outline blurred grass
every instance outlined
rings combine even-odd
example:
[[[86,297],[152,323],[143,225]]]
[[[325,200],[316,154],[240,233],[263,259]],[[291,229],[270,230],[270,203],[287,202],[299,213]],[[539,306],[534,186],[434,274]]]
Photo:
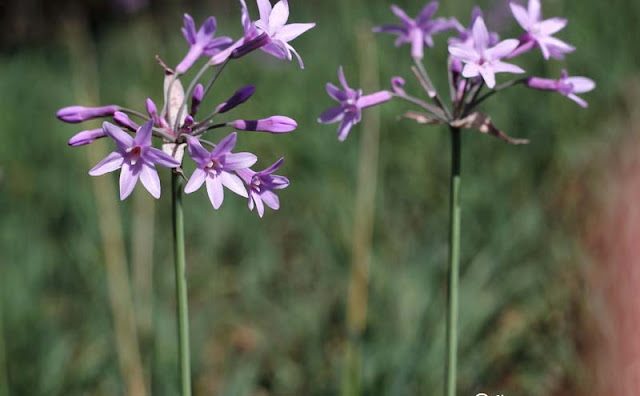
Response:
[[[243,84],[254,83],[259,87],[253,99],[229,117],[287,115],[299,121],[299,131],[285,136],[240,135],[238,148],[256,152],[263,168],[284,154],[287,160],[282,170],[293,182],[281,195],[282,209],[260,220],[243,199],[228,194],[221,211],[213,211],[204,192],[187,197],[186,219],[194,385],[198,394],[333,395],[338,391],[345,336],[345,313],[360,137],[367,131],[357,127],[346,144],[337,142],[334,127],[316,125],[315,119],[331,102],[324,92],[324,82],[334,80],[338,64],[344,65],[349,81],[357,85],[356,20],[369,17],[374,25],[393,21],[385,1],[331,2],[291,2],[292,21],[318,21],[318,27],[294,42],[308,67],[305,71],[256,53],[228,70],[201,111],[211,109]],[[529,147],[511,147],[480,134],[466,133],[463,148],[463,228],[460,373],[460,395],[482,392],[527,395],[567,394],[583,386],[576,340],[575,304],[580,301],[580,266],[587,261],[575,231],[575,219],[587,215],[559,206],[565,186],[603,142],[626,133],[613,121],[624,116],[625,83],[640,72],[640,56],[636,42],[640,3],[627,0],[575,2],[557,0],[545,2],[545,15],[569,17],[570,25],[560,36],[579,48],[564,62],[543,63],[535,53],[518,62],[536,75],[557,76],[565,65],[574,74],[592,76],[599,88],[587,97],[592,107],[585,112],[564,97],[516,89],[497,98],[486,107],[499,126],[514,135],[533,139]],[[95,206],[83,148],[68,148],[65,141],[80,128],[60,123],[53,117],[57,108],[75,103],[66,44],[58,37],[45,44],[23,48],[0,58],[0,91],[5,93],[0,112],[0,244],[2,319],[9,387],[12,395],[124,394],[117,362]],[[363,341],[364,395],[431,395],[442,388],[448,188],[448,141],[445,128],[425,128],[394,119],[405,107],[393,103],[381,108],[381,145],[371,272],[369,325]],[[165,193],[156,206],[153,276],[153,332],[145,342],[145,360],[151,367],[153,395],[177,395],[176,344],[167,171],[162,176]],[[142,68],[130,35],[149,29],[143,17],[115,22],[96,32],[101,102],[142,108],[146,95],[160,102],[162,74],[151,57]],[[179,33],[181,9],[177,5],[159,19],[147,36],[148,50],[175,64],[186,47]],[[378,37],[381,81],[398,74],[410,80],[408,48],[393,49],[391,37]],[[225,16],[213,3],[190,10],[199,22],[212,13],[218,17],[220,32],[238,34],[240,26],[235,6]],[[444,91],[446,45],[442,36],[426,62],[436,84]],[[472,1],[444,1],[440,11],[467,22]],[[119,204],[127,242],[135,220],[132,201]],[[422,1],[398,1],[411,15],[420,11]],[[480,3],[499,17],[502,1]],[[504,25],[504,36],[518,34],[514,26]]]

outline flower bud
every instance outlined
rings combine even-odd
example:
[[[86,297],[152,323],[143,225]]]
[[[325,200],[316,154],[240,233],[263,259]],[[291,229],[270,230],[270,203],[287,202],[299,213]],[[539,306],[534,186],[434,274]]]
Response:
[[[258,120],[237,120],[228,124],[239,130],[248,131],[253,131],[275,133],[287,133],[296,129],[297,125],[296,121],[288,117],[282,116],[273,116],[266,119]]]
[[[134,132],[138,130],[139,126],[128,117],[128,115],[122,112],[116,112],[113,117],[115,122],[119,125],[128,129]]]
[[[105,137],[106,135],[103,128],[88,130],[82,131],[73,136],[68,142],[68,145],[74,147],[85,145],[92,143],[97,139]]]
[[[197,84],[193,91],[192,98],[190,113],[194,117],[197,113],[204,96],[204,88],[202,84]]]
[[[255,86],[251,85],[247,85],[234,93],[234,95],[225,102],[219,105],[216,112],[220,114],[227,112],[240,105],[247,101],[255,92]]]
[[[60,109],[56,114],[57,118],[64,122],[71,123],[80,123],[92,119],[101,117],[112,116],[115,112],[119,110],[119,107],[115,105],[108,105],[110,106],[96,107],[70,106]]]
[[[395,93],[399,95],[405,95],[406,93],[404,89],[402,87],[406,84],[405,80],[401,77],[393,77],[391,80],[391,85],[394,92]]]

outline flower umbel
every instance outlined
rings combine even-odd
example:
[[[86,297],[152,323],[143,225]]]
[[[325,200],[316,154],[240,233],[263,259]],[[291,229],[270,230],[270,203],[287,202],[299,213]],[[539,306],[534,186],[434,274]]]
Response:
[[[174,158],[151,146],[151,138],[152,122],[150,121],[139,128],[134,138],[115,125],[107,122],[103,123],[104,133],[115,141],[118,149],[106,157],[88,172],[91,176],[97,176],[120,169],[120,199],[124,200],[130,195],[139,179],[152,196],[156,199],[160,197],[161,190],[160,181],[154,165],[158,165],[169,168],[177,168],[180,164]]]

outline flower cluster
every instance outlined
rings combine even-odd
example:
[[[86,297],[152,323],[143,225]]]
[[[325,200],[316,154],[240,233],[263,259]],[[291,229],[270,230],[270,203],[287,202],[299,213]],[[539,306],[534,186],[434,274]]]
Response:
[[[529,0],[527,8],[515,3],[509,4],[514,18],[525,32],[517,39],[500,40],[498,34],[488,30],[481,10],[477,7],[473,10],[469,26],[465,27],[454,18],[433,18],[438,8],[438,3],[434,1],[426,5],[415,20],[394,4],[391,11],[401,20],[401,25],[387,25],[374,28],[373,32],[390,33],[396,35],[396,46],[411,43],[411,52],[415,65],[411,70],[432,103],[410,95],[404,90],[405,80],[399,77],[391,78],[391,89],[367,95],[348,86],[341,67],[338,74],[343,90],[327,83],[327,93],[340,104],[324,112],[317,120],[321,123],[341,122],[338,132],[340,142],[346,139],[351,128],[361,120],[362,109],[397,98],[419,107],[421,112],[409,111],[403,116],[425,124],[447,124],[454,128],[475,129],[514,144],[527,143],[525,139],[513,139],[495,127],[489,116],[476,111],[478,106],[499,91],[521,84],[534,89],[558,92],[586,108],[588,103],[576,95],[593,90],[596,86],[593,81],[584,77],[570,77],[565,70],[559,79],[549,79],[534,77],[519,78],[497,85],[496,75],[501,73],[524,74],[525,70],[510,61],[538,47],[546,61],[551,58],[563,59],[566,54],[573,52],[575,48],[553,36],[567,26],[567,20],[562,18],[542,19],[540,0]],[[432,83],[422,62],[425,47],[434,47],[433,34],[451,31],[454,35],[448,39],[449,60],[448,64],[451,105],[446,105]]]
[[[233,153],[238,137],[238,132],[231,133],[216,144],[204,139],[206,132],[226,127],[241,131],[266,132],[276,134],[292,132],[298,127],[296,121],[288,117],[278,115],[262,119],[253,120],[239,119],[217,123],[217,117],[230,111],[250,99],[255,92],[255,87],[250,85],[240,88],[229,98],[217,106],[211,114],[199,118],[199,107],[226,66],[231,62],[259,49],[280,59],[292,60],[294,54],[303,68],[299,53],[288,43],[311,28],[316,24],[286,24],[289,16],[288,0],[282,0],[273,6],[268,0],[257,0],[260,20],[251,21],[245,0],[240,0],[244,35],[236,41],[228,37],[216,37],[217,20],[209,16],[198,30],[192,17],[185,13],[182,33],[189,46],[187,53],[173,70],[160,61],[165,70],[164,93],[164,104],[160,111],[153,100],[147,99],[144,113],[116,105],[97,107],[70,106],[57,111],[57,118],[68,123],[79,123],[98,118],[109,117],[112,122],[104,121],[102,128],[81,131],[69,140],[69,146],[89,145],[98,139],[107,137],[115,141],[116,149],[93,168],[88,174],[96,176],[120,169],[120,197],[123,201],[130,195],[139,180],[154,198],[160,198],[161,186],[156,166],[170,168],[184,176],[181,168],[185,149],[197,166],[185,187],[185,193],[192,193],[205,184],[212,205],[216,210],[223,204],[224,188],[248,199],[249,210],[256,208],[260,218],[264,213],[264,204],[277,211],[279,202],[274,190],[284,189],[290,184],[287,178],[272,174],[283,165],[284,157],[263,171],[252,170],[258,159],[253,153]],[[185,91],[180,80],[202,57],[207,59]],[[201,84],[200,80],[208,70],[214,67],[218,68],[206,84]],[[162,150],[152,146],[152,136],[161,142]]]

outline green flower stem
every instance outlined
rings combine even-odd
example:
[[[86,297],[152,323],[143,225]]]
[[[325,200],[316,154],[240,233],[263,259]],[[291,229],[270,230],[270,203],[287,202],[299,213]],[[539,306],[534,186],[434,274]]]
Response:
[[[461,174],[461,133],[460,129],[451,127],[452,147],[452,161],[450,187],[450,230],[448,280],[447,319],[446,339],[445,396],[456,396],[457,343],[458,311],[459,301],[458,303],[460,247],[460,223],[461,215],[460,196]]]
[[[183,188],[183,181],[178,173],[172,172],[172,217],[174,241],[174,256],[176,283],[177,305],[180,371],[181,385],[181,396],[191,396],[190,360],[188,304],[185,262],[184,233],[184,221],[182,204]]]

